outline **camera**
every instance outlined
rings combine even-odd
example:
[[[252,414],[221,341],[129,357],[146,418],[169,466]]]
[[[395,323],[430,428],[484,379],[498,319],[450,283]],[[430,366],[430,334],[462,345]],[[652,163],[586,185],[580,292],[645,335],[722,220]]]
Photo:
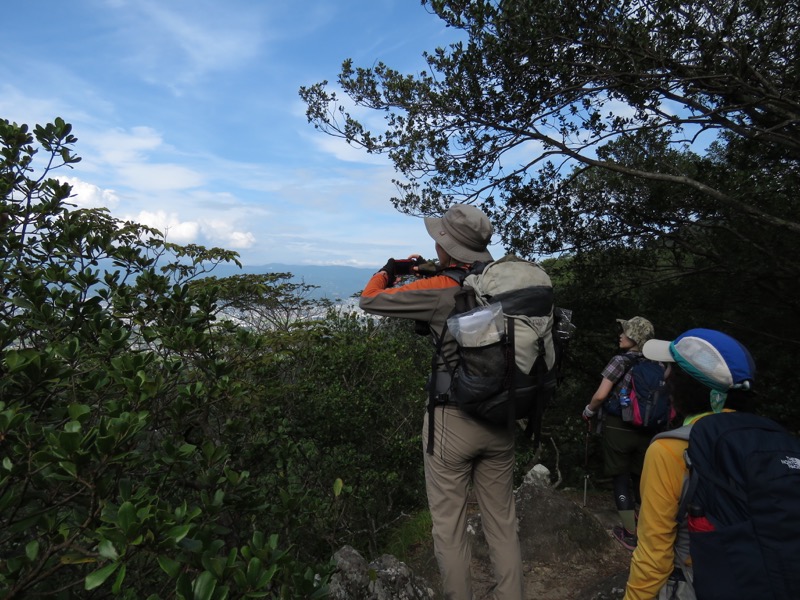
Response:
[[[434,260],[426,260],[421,257],[411,259],[392,259],[394,263],[394,274],[400,277],[409,275],[413,275],[424,278],[433,276],[438,274],[441,270],[438,261]]]
[[[413,274],[413,268],[418,266],[424,262],[424,259],[420,258],[414,259],[393,259],[394,265],[394,272],[396,276],[405,276]]]

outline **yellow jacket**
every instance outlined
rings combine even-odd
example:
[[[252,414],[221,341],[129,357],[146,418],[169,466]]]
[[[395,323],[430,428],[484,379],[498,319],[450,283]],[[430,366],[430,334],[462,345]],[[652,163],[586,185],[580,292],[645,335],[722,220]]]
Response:
[[[642,502],[637,529],[638,543],[633,555],[624,600],[652,600],[656,597],[674,569],[674,548],[678,527],[676,520],[683,481],[686,470],[683,454],[688,442],[667,438],[655,440],[647,450],[641,480]]]
[[[678,533],[677,515],[684,477],[687,471],[684,456],[688,443],[680,439],[664,438],[653,441],[646,452],[640,486],[642,501],[637,529],[638,544],[633,554],[624,600],[651,600],[655,598],[673,571],[676,563],[674,550]],[[687,419],[686,424],[695,422],[710,413],[704,413]],[[691,566],[691,560],[687,560],[686,566]]]

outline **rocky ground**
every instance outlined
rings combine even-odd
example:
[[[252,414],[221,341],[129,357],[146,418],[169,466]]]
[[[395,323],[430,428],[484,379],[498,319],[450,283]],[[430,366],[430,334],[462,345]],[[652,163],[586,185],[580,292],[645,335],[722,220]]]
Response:
[[[610,530],[617,522],[610,495],[606,490],[591,490],[587,493],[585,507],[583,490],[555,490],[545,487],[523,486],[516,492],[526,584],[526,598],[541,600],[618,600],[622,598],[631,554],[611,538]],[[475,540],[473,555],[473,576],[475,600],[492,599],[493,575],[486,548],[479,533]],[[436,586],[438,571],[430,544],[418,548],[408,563],[414,573]]]

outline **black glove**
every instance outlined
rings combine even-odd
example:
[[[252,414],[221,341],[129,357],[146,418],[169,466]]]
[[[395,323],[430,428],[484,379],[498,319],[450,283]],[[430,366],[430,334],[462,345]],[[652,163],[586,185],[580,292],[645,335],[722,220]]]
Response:
[[[404,259],[396,259],[390,258],[381,270],[385,271],[389,276],[387,287],[392,287],[398,277],[415,274],[413,268],[418,266],[424,262],[424,259],[420,258]]]
[[[383,271],[387,273],[388,276],[387,287],[392,287],[395,282],[397,277],[395,265],[395,260],[391,257],[387,262],[379,271]]]

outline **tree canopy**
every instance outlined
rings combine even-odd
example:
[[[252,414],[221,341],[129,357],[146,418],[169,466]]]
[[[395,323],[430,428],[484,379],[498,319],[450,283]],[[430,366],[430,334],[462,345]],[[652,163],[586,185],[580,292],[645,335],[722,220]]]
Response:
[[[800,104],[798,6],[773,0],[692,2],[665,0],[636,2],[613,0],[533,0],[479,1],[425,0],[426,4],[451,27],[462,29],[467,39],[425,55],[431,71],[408,76],[380,63],[366,69],[345,61],[338,82],[356,104],[387,112],[385,132],[373,133],[347,113],[324,83],[301,89],[310,121],[327,132],[340,135],[372,152],[388,152],[400,172],[412,181],[400,184],[399,207],[431,212],[450,196],[504,205],[509,225],[537,208],[552,204],[574,171],[563,167],[573,161],[583,169],[599,166],[620,174],[678,186],[697,201],[748,215],[751,219],[800,233],[799,219],[767,202],[758,202],[725,179],[715,180],[671,158],[670,150],[683,156],[712,137],[767,159],[773,177],[793,175],[800,154],[798,127]],[[513,208],[526,208],[520,216]],[[613,152],[622,145],[627,152]]]
[[[527,256],[566,255],[594,296],[625,293],[633,301],[632,288],[678,281],[692,290],[684,304],[657,307],[662,314],[670,313],[670,330],[688,323],[721,326],[724,322],[796,349],[800,334],[797,287],[800,265],[794,258],[800,248],[800,66],[800,6],[778,0],[471,0],[423,0],[422,4],[462,35],[460,41],[425,53],[428,69],[415,74],[402,73],[382,63],[362,68],[345,59],[337,83],[350,100],[345,103],[325,81],[300,89],[311,124],[372,153],[387,153],[399,174],[394,206],[411,214],[433,214],[456,200],[479,204],[490,214],[506,248]],[[383,127],[353,116],[352,104],[372,110],[369,117],[383,115]]]

